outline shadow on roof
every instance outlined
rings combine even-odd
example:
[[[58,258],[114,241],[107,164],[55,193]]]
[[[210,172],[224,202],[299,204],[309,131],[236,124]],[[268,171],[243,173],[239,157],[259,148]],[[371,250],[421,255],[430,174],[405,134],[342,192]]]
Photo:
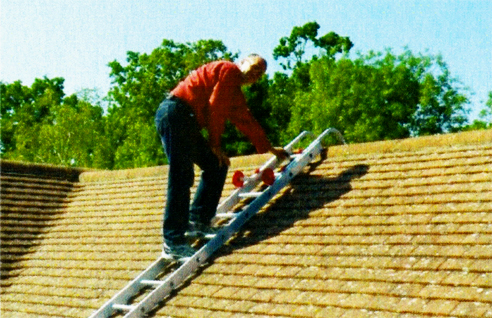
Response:
[[[278,198],[264,211],[258,214],[248,222],[238,234],[226,245],[220,250],[216,257],[218,257],[232,253],[234,250],[244,248],[259,243],[264,240],[274,237],[291,227],[300,220],[307,219],[311,212],[321,208],[327,204],[337,200],[343,195],[351,191],[352,188],[350,184],[352,180],[363,177],[368,171],[370,166],[360,164],[352,166],[335,177],[317,176],[310,175],[321,162],[319,162],[311,165],[308,172],[297,176],[291,183],[287,190]]]
[[[11,286],[9,279],[18,276],[23,269],[22,261],[29,259],[42,243],[43,238],[56,221],[62,218],[67,197],[72,190],[73,181],[78,178],[79,171],[74,169],[1,161],[2,175],[1,197],[2,201],[1,212],[1,238],[2,242],[1,255],[1,265],[2,287]]]
[[[343,195],[352,190],[351,181],[364,176],[369,170],[369,165],[357,164],[347,169],[335,177],[329,177],[311,174],[324,161],[324,157],[320,161],[310,164],[307,172],[300,174],[293,179],[287,189],[264,210],[256,215],[244,225],[234,238],[230,240],[212,256],[207,265],[200,268],[192,277],[196,277],[213,264],[215,259],[231,254],[236,250],[252,246],[270,238],[280,235],[284,231],[292,228],[297,221],[309,218],[309,214],[329,203],[337,200]],[[174,297],[181,289],[189,285],[194,279],[190,279],[179,288],[172,292],[170,298]],[[148,314],[152,317],[168,300],[164,300],[153,312]],[[314,187],[317,191],[312,191]]]

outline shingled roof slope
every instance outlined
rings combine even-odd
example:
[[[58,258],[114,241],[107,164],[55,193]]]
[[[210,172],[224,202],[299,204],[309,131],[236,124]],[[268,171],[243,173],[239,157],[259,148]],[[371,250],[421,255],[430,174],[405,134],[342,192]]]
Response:
[[[330,148],[326,159],[310,166],[243,228],[241,232],[217,253],[213,260],[151,314],[158,317],[492,317],[492,130]],[[66,196],[40,209],[27,203],[30,199],[50,202],[58,191],[52,187],[33,193],[32,180],[2,172],[2,317],[87,317],[154,261],[161,251],[161,226],[167,173],[166,166],[111,172],[83,172],[79,182],[64,181],[71,189]],[[235,159],[235,166],[251,172],[259,164],[254,157]],[[227,184],[224,197],[234,189]]]

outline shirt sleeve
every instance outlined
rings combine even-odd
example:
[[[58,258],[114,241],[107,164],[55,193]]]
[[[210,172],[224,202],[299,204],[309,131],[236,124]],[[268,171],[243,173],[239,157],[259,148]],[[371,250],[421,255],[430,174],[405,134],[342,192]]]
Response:
[[[272,147],[268,139],[264,130],[254,117],[250,111],[247,107],[243,95],[241,99],[245,102],[236,104],[236,105],[232,110],[229,117],[230,122],[234,124],[252,143],[255,147],[258,153],[264,153],[270,150]]]
[[[248,109],[244,95],[241,89],[242,74],[239,69],[227,68],[220,73],[218,81],[214,88],[209,101],[211,110],[208,131],[209,129],[209,142],[212,147],[219,147],[221,142],[221,136],[225,128],[225,122],[227,119],[239,129],[254,145],[258,153],[264,153],[271,149],[271,145],[267,138],[263,129]]]

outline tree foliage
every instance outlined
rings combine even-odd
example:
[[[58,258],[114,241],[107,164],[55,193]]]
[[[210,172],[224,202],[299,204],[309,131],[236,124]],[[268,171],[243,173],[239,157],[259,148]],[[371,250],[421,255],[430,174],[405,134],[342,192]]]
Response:
[[[475,119],[472,124],[468,125],[463,129],[466,130],[470,130],[491,129],[492,127],[492,91],[489,91],[488,95],[488,99],[485,103],[483,108],[478,115],[479,119]]]
[[[273,51],[273,55],[283,68],[283,72],[276,72],[271,78],[264,76],[259,82],[243,89],[251,111],[263,127],[273,144],[284,145],[304,129],[318,133],[329,127],[340,129],[348,142],[363,142],[435,134],[470,129],[492,128],[492,91],[478,120],[468,126],[466,117],[468,101],[466,90],[450,73],[446,64],[440,55],[416,54],[407,49],[397,56],[389,48],[383,52],[356,53],[352,58],[350,51],[354,45],[350,39],[334,32],[318,35],[320,27],[317,22],[309,22],[304,25],[294,27],[290,35],[281,38],[278,45]],[[204,40],[185,44],[166,39],[150,53],[128,52],[125,64],[115,60],[109,63],[112,86],[104,100],[108,102],[107,112],[103,112],[102,99],[94,91],[86,90],[67,97],[63,91],[64,78],[36,79],[29,88],[18,81],[9,84],[0,82],[1,106],[1,128],[0,151],[2,158],[76,166],[112,169],[159,165],[166,162],[159,137],[154,126],[154,113],[165,95],[193,70],[204,63],[220,59],[235,60],[238,54],[231,53],[220,40]],[[223,136],[224,149],[230,156],[254,153],[254,147],[233,125],[228,125]]]
[[[36,79],[31,87],[24,86],[19,80],[11,84],[0,83],[2,108],[2,115],[1,122],[2,126],[1,143],[3,158],[33,162],[59,164],[67,166],[78,166],[93,167],[99,159],[98,150],[101,141],[104,137],[103,130],[102,107],[98,105],[93,105],[86,99],[73,95],[66,97],[63,91],[64,79],[60,78],[44,79]]]
[[[310,84],[308,89],[298,90],[293,94],[290,120],[287,129],[290,137],[303,130],[311,130],[318,132],[327,127],[336,127],[343,131],[346,139],[352,142],[360,142],[401,138],[412,136],[434,134],[458,130],[466,120],[466,104],[468,100],[455,85],[455,80],[450,77],[448,69],[440,57],[417,55],[408,50],[397,57],[388,49],[385,53],[370,52],[366,55],[359,55],[354,59],[343,58],[339,60],[320,58],[313,62],[309,68]]]
[[[282,58],[286,60],[286,62],[281,62],[281,66],[285,69],[283,70],[290,69],[299,68],[310,61],[310,60],[305,60],[305,55],[307,52],[309,45],[311,45],[319,50],[318,55],[316,54],[311,57],[312,60],[317,60],[318,56],[322,55],[331,59],[338,53],[349,52],[353,45],[353,44],[348,37],[342,37],[334,32],[330,32],[318,38],[318,31],[320,27],[317,22],[309,22],[304,25],[299,27],[298,26],[294,27],[289,37],[282,37],[279,41],[279,45],[273,50],[273,56],[276,60]]]

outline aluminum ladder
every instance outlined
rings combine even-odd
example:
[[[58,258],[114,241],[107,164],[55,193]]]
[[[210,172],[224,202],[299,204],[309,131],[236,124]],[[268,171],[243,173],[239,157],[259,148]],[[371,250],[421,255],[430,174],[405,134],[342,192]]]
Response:
[[[228,223],[224,226],[202,247],[191,257],[177,261],[159,258],[99,309],[90,316],[90,318],[107,318],[118,312],[122,312],[125,318],[142,317],[147,313],[152,310],[192,275],[218,249],[233,235],[273,197],[284,187],[307,165],[323,151],[322,140],[329,134],[335,134],[344,145],[345,140],[339,131],[333,128],[328,128],[313,141],[299,154],[292,155],[292,148],[304,138],[313,135],[308,131],[303,132],[290,142],[284,149],[291,155],[289,164],[282,169],[280,173],[275,173],[275,179],[272,185],[268,186],[260,192],[252,192],[261,182],[261,171],[268,169],[274,169],[280,164],[275,156],[269,160],[252,176],[248,178],[243,187],[237,189],[217,207],[216,218],[222,218],[229,219]],[[141,299],[137,304],[128,304],[130,300],[140,293],[142,289],[150,287],[154,288]],[[172,262],[178,262],[178,268],[170,273],[162,279],[157,278]],[[255,198],[238,212],[232,212],[232,208],[245,198]]]

